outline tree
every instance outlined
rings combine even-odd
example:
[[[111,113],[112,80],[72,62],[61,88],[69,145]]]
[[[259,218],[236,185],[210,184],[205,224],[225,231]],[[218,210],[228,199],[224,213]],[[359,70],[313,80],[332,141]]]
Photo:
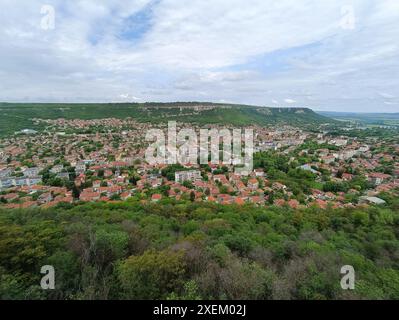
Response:
[[[183,186],[189,189],[193,189],[194,187],[192,182],[188,180],[187,180],[183,182]]]
[[[121,198],[119,194],[113,194],[112,196],[111,194],[110,200],[114,201],[118,201],[122,199]]]
[[[164,299],[171,293],[180,290],[184,282],[185,265],[183,259],[183,252],[173,252],[169,250],[159,251],[150,250],[139,256],[133,256],[122,262],[118,269],[118,276],[124,291],[124,297],[130,299]]]
[[[202,300],[202,299],[198,291],[199,291],[197,283],[193,280],[191,280],[184,284],[183,294],[179,295],[173,292],[172,294],[168,296],[167,300]]]
[[[181,171],[188,170],[179,164],[172,164],[174,165],[170,165],[161,170],[161,172],[162,176],[166,177],[169,181],[174,181],[175,179],[175,172],[177,171]]]

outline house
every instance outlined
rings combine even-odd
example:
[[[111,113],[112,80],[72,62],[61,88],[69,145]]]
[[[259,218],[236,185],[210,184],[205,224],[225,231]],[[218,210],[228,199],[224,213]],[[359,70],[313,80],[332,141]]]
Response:
[[[328,153],[330,152],[329,149],[318,149],[317,151],[320,157],[324,157],[330,154]]]
[[[78,188],[79,187],[84,183],[85,183],[86,179],[86,175],[83,173],[81,173],[75,180],[75,184]]]
[[[136,184],[138,189],[144,189],[148,183],[147,179],[143,178],[145,179],[142,179],[138,181],[137,182]]]
[[[81,201],[90,202],[99,200],[101,196],[100,192],[92,192],[84,190],[85,191],[81,193],[79,198]]]
[[[263,200],[265,199],[260,196],[251,196],[250,198],[249,196],[249,201],[252,203],[260,205],[264,204],[265,201]]]
[[[120,196],[122,200],[126,200],[131,197],[131,193],[127,191],[125,192],[123,192]]]
[[[83,162],[78,162],[75,167],[75,172],[78,176],[79,175],[85,172],[86,170],[86,164]]]
[[[42,178],[40,177],[29,177],[29,186],[35,185],[41,183],[42,183]]]
[[[327,155],[329,156],[325,156],[321,157],[321,159],[324,163],[329,164],[333,163],[335,161],[336,157],[333,155]]]
[[[330,200],[334,200],[336,197],[334,193],[330,192],[326,192],[324,195],[324,199]]]
[[[116,162],[112,162],[111,165],[111,166],[119,169],[124,167],[128,167],[130,165],[126,162],[122,161],[114,161]]]
[[[29,181],[28,179],[23,177],[18,177],[20,178],[16,178],[14,179],[15,183],[15,186],[23,186],[28,185],[28,181]]]
[[[28,168],[23,171],[24,176],[27,177],[36,177],[38,176],[40,172],[40,168],[36,167],[31,167],[33,168]]]
[[[351,174],[347,173],[343,173],[342,178],[342,180],[346,181],[350,181],[354,179],[352,178],[355,177]]]
[[[235,185],[237,189],[237,190],[241,190],[245,189],[245,185],[242,181],[238,181],[238,183],[237,181]]]
[[[108,169],[104,171],[104,177],[108,177],[107,178],[112,176],[113,175],[113,171]]]
[[[338,158],[341,160],[347,160],[352,158],[356,155],[357,151],[355,150],[344,150],[338,154]]]
[[[117,184],[124,184],[125,182],[125,180],[126,178],[122,176],[118,176],[115,181],[116,181]]]
[[[376,187],[375,190],[378,192],[388,192],[394,189],[395,187],[396,186],[392,183],[388,184],[382,184]]]
[[[0,197],[3,198],[8,201],[12,201],[17,199],[19,198],[18,194],[13,193],[9,193],[11,194],[8,194],[1,196]]]
[[[328,202],[324,200],[318,199],[316,199],[314,203],[314,205],[320,208],[325,209],[327,208],[328,204]]]
[[[99,180],[95,180],[93,183],[93,188],[97,189],[100,188],[101,184],[101,181]]]
[[[297,169],[301,169],[305,171],[308,171],[315,174],[320,175],[320,172],[312,168],[310,164],[307,164],[297,167]]]
[[[154,177],[155,178],[148,179],[147,183],[149,183],[152,188],[156,188],[161,186],[163,181],[163,179],[162,178]]]
[[[322,199],[326,198],[324,196],[324,192],[320,190],[316,189],[311,189],[312,193],[310,197],[310,198],[315,199]]]
[[[280,207],[285,205],[286,203],[287,202],[283,199],[276,199],[273,204]]]
[[[285,185],[278,182],[274,182],[272,185],[272,188],[275,190],[285,190],[287,189],[287,185],[286,187]]]
[[[217,174],[219,175],[214,175],[213,180],[216,182],[218,182],[222,184],[222,185],[226,185],[229,184],[229,183],[225,175],[221,174]]]
[[[197,188],[201,189],[205,189],[209,186],[208,185],[206,182],[202,181],[196,181],[192,184]]]
[[[110,187],[115,185],[114,181],[112,180],[106,180],[106,183],[107,187]]]
[[[379,185],[386,181],[387,180],[391,178],[391,176],[390,175],[376,172],[375,173],[371,173],[366,175],[367,179],[375,185]]]
[[[287,204],[287,205],[293,209],[298,209],[300,205],[299,201],[295,199],[292,199],[288,201]]]
[[[13,171],[14,170],[12,170],[8,168],[0,170],[0,178],[6,178],[11,176]]]
[[[38,197],[38,203],[43,204],[47,203],[51,201],[52,201],[53,198],[50,192],[48,192],[43,194]]]
[[[234,200],[233,197],[227,194],[219,194],[217,197],[217,202],[221,204],[232,204]]]
[[[61,197],[57,200],[59,200],[59,202],[69,203],[73,203],[73,197],[71,196],[64,196],[66,197]]]
[[[357,149],[358,153],[364,153],[369,151],[370,149],[370,147],[366,145],[359,147],[358,151]]]
[[[153,194],[151,199],[152,199],[153,202],[157,202],[161,200],[162,199],[162,195],[160,194]]]
[[[55,165],[51,170],[50,168],[50,172],[54,174],[56,174],[61,173],[64,168],[64,166],[62,165]]]
[[[2,189],[6,189],[11,187],[15,185],[15,180],[11,177],[6,178],[0,179],[0,190]]]
[[[359,204],[368,204],[381,205],[386,204],[386,201],[377,197],[372,197],[364,196],[359,198]]]
[[[263,177],[265,175],[264,170],[259,168],[260,169],[255,169],[254,172],[256,177]]]
[[[94,161],[95,160],[88,159],[86,160],[82,160],[82,162],[86,165],[91,165]]]
[[[113,185],[115,186],[101,187],[98,188],[98,192],[101,194],[105,194],[109,197],[112,197],[110,196],[122,193],[122,188],[121,186]]]
[[[259,183],[257,179],[253,178],[248,180],[248,185],[247,185],[249,189],[251,189],[253,191],[258,189],[259,187]]]
[[[272,141],[265,141],[261,143],[260,144],[257,148],[258,151],[277,150],[278,149],[278,145],[274,142]]]
[[[21,134],[28,135],[33,135],[37,134],[37,131],[36,131],[32,129],[24,129],[20,131]]]
[[[329,143],[333,145],[341,147],[342,146],[346,146],[348,144],[348,140],[346,139],[334,139],[329,142]]]
[[[68,172],[61,172],[57,174],[56,177],[62,179],[69,180],[70,176]]]

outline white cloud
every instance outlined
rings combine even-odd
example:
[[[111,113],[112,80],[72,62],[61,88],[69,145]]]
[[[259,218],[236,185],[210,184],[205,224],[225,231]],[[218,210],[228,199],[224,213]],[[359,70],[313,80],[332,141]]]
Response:
[[[276,105],[278,100],[290,104],[304,102],[315,109],[399,111],[394,100],[399,94],[399,47],[397,43],[399,10],[399,2],[395,0],[350,0],[356,20],[354,29],[343,29],[340,24],[342,17],[342,7],[349,3],[345,0],[307,0],[300,3],[295,0],[217,0],[213,1],[193,0],[188,3],[176,0],[111,0],[102,2],[91,0],[68,1],[50,0],[46,2],[55,7],[56,29],[46,31],[40,28],[42,2],[35,0],[0,0],[0,9],[0,100],[115,101],[154,100],[159,101],[194,100],[218,101],[223,100],[264,105],[270,101]]]
[[[382,97],[387,99],[391,99],[395,98],[395,96],[391,94],[384,92],[378,92],[378,94]]]

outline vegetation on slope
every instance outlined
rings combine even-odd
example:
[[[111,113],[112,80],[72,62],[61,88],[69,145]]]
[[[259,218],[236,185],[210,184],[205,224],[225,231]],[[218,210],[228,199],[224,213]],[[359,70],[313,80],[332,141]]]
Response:
[[[335,121],[315,113],[311,110],[306,108],[272,108],[238,105],[223,105],[208,103],[193,103],[151,103],[137,104],[129,103],[107,104],[32,104],[24,103],[18,104],[0,103],[0,136],[7,134],[12,134],[16,131],[27,128],[32,129],[42,129],[33,124],[32,119],[36,118],[47,119],[55,119],[59,118],[74,119],[125,118],[131,117],[141,122],[164,122],[172,120],[195,123],[204,125],[209,124],[228,124],[240,126],[247,125],[287,124],[301,126],[312,126]],[[199,109],[194,108],[201,105]]]
[[[224,206],[207,203],[175,202],[169,198],[158,204],[142,204],[134,199],[127,202],[62,205],[54,209],[0,210],[0,299],[243,299],[336,299],[359,298],[399,299],[399,204],[397,199],[389,199],[389,206],[379,208],[324,210],[310,208],[296,211],[288,208],[241,206]],[[56,272],[56,290],[41,290],[39,285],[41,276],[40,269],[42,265],[54,265]],[[356,272],[356,288],[351,292],[340,288],[340,270],[343,265],[352,265]]]

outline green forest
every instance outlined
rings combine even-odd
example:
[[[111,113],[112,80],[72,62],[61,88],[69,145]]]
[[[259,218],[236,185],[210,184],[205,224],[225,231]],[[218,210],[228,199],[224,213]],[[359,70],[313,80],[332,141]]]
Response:
[[[399,299],[399,200],[387,197],[387,205],[380,207],[323,210],[316,208],[293,210],[289,208],[223,205],[166,199],[158,203],[144,203],[133,198],[125,202],[61,204],[51,209],[0,210],[0,299],[171,299],[186,300],[219,299]],[[345,265],[352,265],[356,273],[355,290],[342,290],[340,284],[340,268]],[[42,265],[51,265],[55,267],[56,290],[41,290],[40,285]]]

